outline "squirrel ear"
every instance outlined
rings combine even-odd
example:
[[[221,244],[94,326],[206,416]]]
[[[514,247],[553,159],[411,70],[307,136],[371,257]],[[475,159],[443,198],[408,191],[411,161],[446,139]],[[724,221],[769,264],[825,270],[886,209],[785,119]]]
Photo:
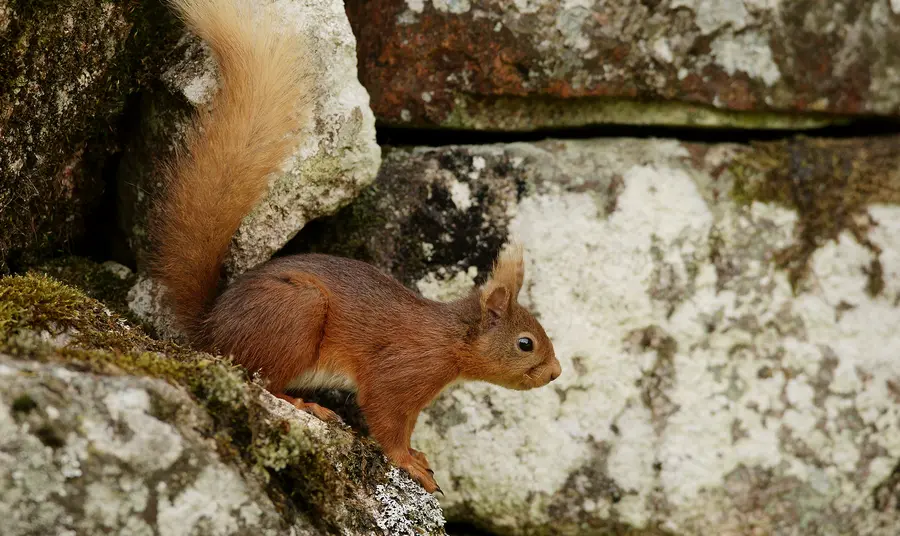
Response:
[[[506,316],[509,308],[510,300],[510,291],[505,287],[491,282],[483,288],[481,295],[481,301],[482,313],[485,318],[496,319]]]
[[[524,271],[523,248],[521,244],[513,242],[507,245],[499,255],[494,265],[490,280],[496,283],[500,286],[505,287],[511,294],[511,299],[516,300],[524,280]]]

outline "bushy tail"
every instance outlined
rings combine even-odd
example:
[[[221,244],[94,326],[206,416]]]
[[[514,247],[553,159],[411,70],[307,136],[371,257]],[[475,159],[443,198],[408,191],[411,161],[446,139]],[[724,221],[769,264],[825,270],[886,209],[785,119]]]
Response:
[[[180,327],[196,340],[199,336],[204,317],[216,296],[221,268],[232,237],[242,220],[267,191],[268,178],[288,157],[296,139],[291,135],[311,114],[306,82],[306,70],[296,42],[276,31],[268,14],[252,12],[252,0],[168,0],[191,30],[210,45],[221,72],[221,86],[212,103],[211,111],[198,113],[188,131],[185,145],[165,167],[163,191],[152,214],[150,229],[154,251],[151,261],[151,275],[166,287],[170,306]]]

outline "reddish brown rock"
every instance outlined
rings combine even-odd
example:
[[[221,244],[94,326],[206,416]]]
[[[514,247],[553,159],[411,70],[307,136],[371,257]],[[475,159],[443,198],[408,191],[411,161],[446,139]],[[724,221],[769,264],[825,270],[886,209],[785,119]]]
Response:
[[[766,127],[802,126],[857,114],[899,115],[900,106],[900,4],[886,0],[839,0],[832,2],[757,0],[589,0],[562,2],[539,0],[366,0],[348,0],[347,9],[358,38],[361,78],[372,96],[375,113],[384,124],[518,130],[606,122],[648,124],[724,125]]]

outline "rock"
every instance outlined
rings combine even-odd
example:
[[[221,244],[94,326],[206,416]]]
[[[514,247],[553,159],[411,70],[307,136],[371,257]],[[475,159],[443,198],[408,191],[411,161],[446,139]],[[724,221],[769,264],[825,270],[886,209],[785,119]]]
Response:
[[[211,427],[210,418],[183,392],[163,381],[131,377],[102,377],[71,371],[65,367],[18,361],[0,357],[0,427],[8,481],[0,497],[0,507],[8,535],[19,535],[67,530],[80,534],[93,534],[111,530],[137,534],[191,534],[205,529],[208,533],[316,534],[307,520],[288,526],[265,493],[261,482],[243,477],[238,468],[228,464],[216,453],[213,439],[205,438],[200,430]],[[66,496],[82,498],[74,504],[67,504]]]
[[[0,187],[0,273],[31,262],[82,237],[93,209],[97,207],[105,186],[100,178],[107,155],[115,149],[116,119],[127,98],[146,75],[159,67],[176,43],[168,14],[160,2],[64,0],[56,2],[16,2],[0,0]]]
[[[386,124],[398,126],[506,130],[523,130],[602,123],[780,128],[806,127],[837,119],[837,115],[897,115],[900,110],[900,83],[896,74],[900,66],[900,10],[889,0],[838,0],[829,3],[710,0],[645,0],[556,2],[552,1],[360,0],[348,2],[348,12],[358,37],[361,79],[372,95],[376,116]]]
[[[442,512],[436,500],[388,462],[376,445],[341,426],[325,423],[270,395],[221,358],[192,352],[150,339],[85,294],[42,275],[0,278],[0,514],[4,519],[4,536],[57,532],[179,535],[183,534],[402,535],[444,535]]]
[[[445,300],[460,295],[489,272],[491,255],[510,236],[526,244],[526,285],[519,300],[536,312],[554,342],[564,373],[549,387],[524,393],[475,382],[449,388],[419,419],[412,446],[426,453],[447,496],[441,500],[449,521],[467,523],[498,534],[644,533],[697,535],[788,534],[894,534],[900,520],[900,361],[900,305],[900,138],[825,140],[801,138],[750,145],[682,143],[662,140],[611,139],[387,150],[379,179],[354,204],[302,231],[291,250],[343,253],[373,262],[425,295]]]
[[[232,242],[226,269],[232,277],[266,260],[286,243],[309,220],[332,212],[350,200],[362,188],[374,179],[380,162],[380,149],[375,141],[374,118],[369,106],[368,94],[357,79],[355,49],[356,43],[340,1],[333,0],[326,2],[266,1],[284,23],[281,30],[301,35],[310,51],[304,55],[312,60],[312,75],[318,93],[314,96],[316,116],[300,135],[301,144],[279,174],[273,177],[269,195],[244,221]],[[140,111],[141,132],[130,143],[119,172],[121,223],[142,272],[147,248],[145,228],[148,207],[158,185],[156,163],[179,143],[188,116],[194,107],[207,106],[217,88],[217,70],[205,46],[192,36],[185,36],[190,48],[183,59],[163,74],[161,90],[146,96]]]

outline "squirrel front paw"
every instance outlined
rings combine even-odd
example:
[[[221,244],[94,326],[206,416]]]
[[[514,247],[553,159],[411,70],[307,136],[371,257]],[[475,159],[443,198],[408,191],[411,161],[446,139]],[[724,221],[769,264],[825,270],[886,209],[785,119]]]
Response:
[[[434,471],[430,467],[430,465],[427,459],[423,453],[414,449],[410,448],[409,452],[413,459],[414,463],[416,463],[422,471],[426,472],[429,474],[433,475]]]
[[[433,476],[433,472],[422,470],[418,463],[414,462],[402,468],[406,470],[414,480],[422,486],[427,493],[431,493],[438,492],[443,493]]]
[[[401,455],[392,458],[392,462],[400,468],[408,472],[412,479],[421,485],[427,493],[431,493],[438,492],[443,493],[433,476],[433,472],[423,454],[410,448],[405,456]]]

